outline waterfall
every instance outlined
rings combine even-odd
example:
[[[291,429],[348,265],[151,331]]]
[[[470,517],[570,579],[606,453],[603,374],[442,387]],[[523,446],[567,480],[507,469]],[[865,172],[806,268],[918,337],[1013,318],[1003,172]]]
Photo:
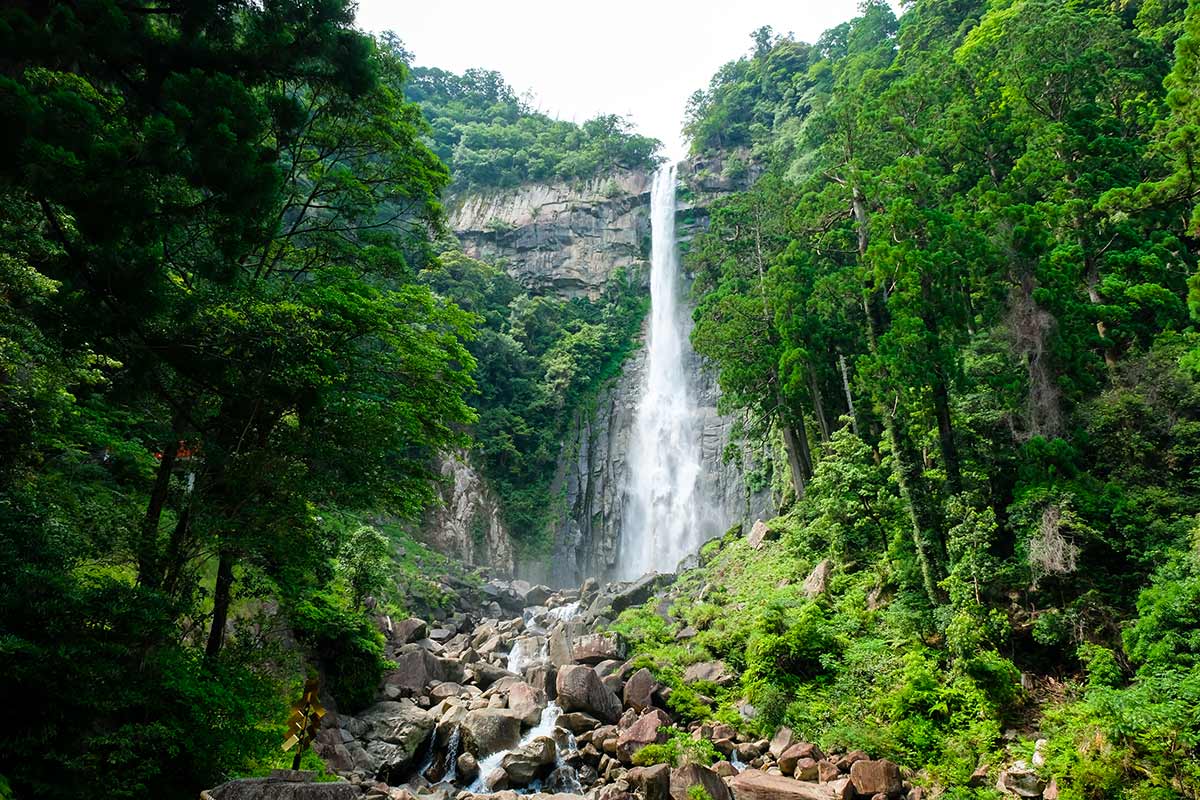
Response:
[[[700,524],[707,517],[696,489],[701,469],[700,429],[696,423],[696,406],[685,361],[693,357],[688,338],[690,326],[686,308],[681,308],[678,298],[682,288],[675,226],[676,204],[676,169],[671,165],[660,168],[653,178],[651,201],[652,248],[651,259],[651,315],[647,346],[646,368],[630,443],[629,466],[617,577],[630,580],[650,571],[672,572],[680,560],[696,551],[707,537]]]

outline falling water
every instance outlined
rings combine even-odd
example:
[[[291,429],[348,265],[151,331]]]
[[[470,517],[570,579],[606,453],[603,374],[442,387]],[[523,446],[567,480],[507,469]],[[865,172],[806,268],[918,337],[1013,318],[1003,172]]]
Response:
[[[678,304],[681,282],[675,227],[676,199],[676,174],[674,165],[661,168],[654,176],[651,201],[652,246],[651,281],[651,313],[646,371],[637,411],[629,457],[630,484],[627,489],[618,576],[629,580],[650,571],[672,571],[681,559],[696,551],[705,538],[699,523],[704,517],[696,489],[701,467],[699,431],[695,422],[695,405],[684,360],[691,356],[688,340],[688,320]]]

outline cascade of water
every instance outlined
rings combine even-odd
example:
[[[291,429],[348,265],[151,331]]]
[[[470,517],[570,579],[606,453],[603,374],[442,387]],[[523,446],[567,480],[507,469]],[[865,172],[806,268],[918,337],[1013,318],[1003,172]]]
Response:
[[[652,248],[651,279],[651,312],[646,369],[629,452],[629,484],[627,488],[617,577],[630,580],[650,571],[672,571],[680,560],[697,550],[707,536],[700,523],[708,517],[696,490],[701,468],[700,432],[695,420],[696,408],[685,362],[690,356],[689,320],[678,301],[681,283],[675,225],[676,203],[676,173],[674,165],[662,167],[654,176],[651,199]]]
[[[509,750],[502,750],[491,754],[479,761],[479,775],[468,791],[475,794],[481,794],[490,792],[492,788],[487,785],[486,780],[495,769],[499,767],[504,756],[521,748],[540,737],[554,738],[554,734],[558,717],[562,714],[562,709],[551,700],[543,711],[538,723],[521,738],[517,746]]]

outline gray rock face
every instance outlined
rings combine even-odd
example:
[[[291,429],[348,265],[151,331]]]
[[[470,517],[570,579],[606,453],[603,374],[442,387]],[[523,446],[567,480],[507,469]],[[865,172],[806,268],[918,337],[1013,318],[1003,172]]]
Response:
[[[366,753],[365,766],[368,773],[383,776],[397,776],[405,774],[413,765],[417,754],[433,732],[436,722],[432,715],[408,701],[383,701],[372,706],[358,716],[358,720],[365,728],[365,732],[358,737]]]
[[[442,455],[437,466],[441,477],[436,487],[441,501],[431,506],[420,529],[420,537],[437,551],[456,558],[468,565],[488,566],[503,574],[512,574],[515,568],[515,555],[512,541],[502,521],[499,500],[473,465],[466,451],[456,451]]]
[[[638,171],[623,171],[581,183],[527,184],[510,189],[468,194],[449,200],[450,226],[457,234],[466,254],[490,262],[503,261],[508,272],[530,288],[551,291],[569,297],[583,296],[598,297],[616,270],[636,271],[645,268],[650,231],[649,214],[650,174]]]

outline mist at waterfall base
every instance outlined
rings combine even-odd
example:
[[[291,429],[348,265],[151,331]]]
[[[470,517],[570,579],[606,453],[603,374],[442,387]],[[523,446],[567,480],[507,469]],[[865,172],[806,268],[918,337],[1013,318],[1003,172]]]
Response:
[[[646,368],[630,444],[629,465],[619,558],[615,572],[618,579],[631,580],[651,571],[672,572],[681,560],[697,551],[703,542],[721,531],[711,530],[715,516],[697,489],[701,471],[701,433],[688,363],[696,358],[689,345],[690,319],[686,306],[679,303],[683,288],[676,234],[676,166],[667,164],[654,174],[651,196],[651,312],[647,343]]]

